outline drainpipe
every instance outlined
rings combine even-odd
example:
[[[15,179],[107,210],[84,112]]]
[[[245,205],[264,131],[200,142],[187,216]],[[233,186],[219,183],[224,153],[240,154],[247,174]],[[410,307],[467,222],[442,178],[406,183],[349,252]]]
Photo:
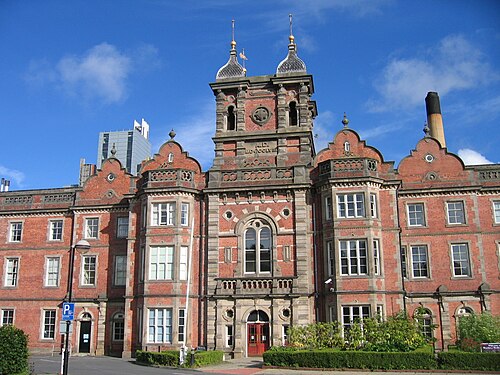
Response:
[[[314,285],[315,291],[314,289],[315,302],[316,322],[318,322],[320,317],[319,300],[319,293],[318,280],[319,276],[318,269],[318,257],[316,241],[317,232],[316,231],[316,214],[315,201],[312,204],[312,212],[313,234],[313,242],[314,264],[315,273],[314,278]]]
[[[401,184],[396,188],[396,211],[398,231],[399,250],[400,256],[400,265],[401,279],[401,283],[403,295],[403,310],[405,314],[407,313],[406,302],[406,297],[405,280],[403,272],[402,253],[402,232],[400,220],[399,199],[399,191]],[[407,266],[407,260],[406,262],[406,272],[408,272]],[[408,253],[406,252],[405,257],[406,261]],[[394,310],[393,313],[394,315]]]

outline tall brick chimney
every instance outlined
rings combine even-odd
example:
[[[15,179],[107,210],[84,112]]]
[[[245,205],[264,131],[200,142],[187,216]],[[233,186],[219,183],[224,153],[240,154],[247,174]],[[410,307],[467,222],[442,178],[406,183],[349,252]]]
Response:
[[[442,147],[446,147],[445,137],[441,111],[439,97],[437,92],[428,92],[428,93],[425,99],[426,104],[427,120],[428,125],[430,130],[430,136],[438,140]]]

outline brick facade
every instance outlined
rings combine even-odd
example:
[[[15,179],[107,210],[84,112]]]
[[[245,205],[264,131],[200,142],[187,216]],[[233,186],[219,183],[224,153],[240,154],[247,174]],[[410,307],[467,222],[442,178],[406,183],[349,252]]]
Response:
[[[456,322],[462,313],[499,312],[500,180],[500,165],[468,167],[430,135],[423,138],[397,168],[344,123],[327,148],[315,153],[312,130],[316,109],[312,76],[303,71],[256,77],[220,77],[211,85],[215,98],[216,116],[213,165],[207,172],[171,137],[151,160],[144,162],[137,178],[127,173],[119,161],[111,157],[79,188],[0,192],[0,309],[3,324],[12,322],[29,334],[31,351],[59,351],[62,343],[60,328],[62,302],[66,300],[70,248],[83,238],[92,245],[88,253],[75,255],[72,299],[76,304],[74,331],[71,337],[72,352],[130,357],[137,349],[158,350],[188,346],[223,350],[232,357],[256,355],[269,346],[285,343],[287,326],[335,319],[345,324],[358,317],[379,315],[388,316],[403,310],[426,322],[439,350],[444,349],[456,339]],[[289,49],[294,52],[292,39]]]

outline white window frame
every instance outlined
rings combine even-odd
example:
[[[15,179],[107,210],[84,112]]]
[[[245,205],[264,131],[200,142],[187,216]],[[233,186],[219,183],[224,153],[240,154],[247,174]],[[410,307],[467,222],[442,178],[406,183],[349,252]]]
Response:
[[[0,309],[1,313],[1,315],[0,326],[9,325],[14,325],[15,314],[15,310],[13,308],[9,309],[10,308]]]
[[[148,343],[165,343],[172,344],[173,326],[173,308],[148,308],[148,317],[147,340]],[[161,320],[160,317],[160,310],[161,312]]]
[[[181,218],[180,222],[181,226],[188,226],[189,224],[189,203],[182,202],[181,205]]]
[[[453,276],[458,278],[471,277],[471,267],[469,247],[468,243],[454,243],[450,245],[452,264],[452,268]],[[465,253],[462,253],[461,250],[465,250]],[[455,251],[457,249],[458,253]],[[459,272],[456,271],[459,270]]]
[[[463,201],[451,201],[446,202],[447,220],[448,225],[462,225],[466,224],[465,213],[465,206]]]
[[[332,198],[331,196],[327,196],[326,195],[324,204],[325,206],[325,218],[326,220],[330,220],[332,219],[333,211],[333,203]]]
[[[426,222],[425,209],[424,203],[419,202],[415,203],[407,203],[407,209],[408,227],[422,227],[426,226]],[[417,208],[421,208],[421,210],[417,210]]]
[[[23,228],[24,226],[22,221],[18,221],[14,222],[10,222],[9,229],[9,242],[17,243],[22,242],[23,232]]]
[[[44,282],[45,287],[58,287],[60,282],[60,276],[61,258],[58,256],[47,256],[45,259],[45,284]]]
[[[341,308],[341,316],[342,320],[341,323],[344,331],[350,328],[353,323],[358,320],[362,323],[363,320],[370,317],[370,305],[342,305]],[[346,320],[347,316],[349,319],[348,321]]]
[[[339,240],[339,248],[340,270],[342,276],[363,276],[368,275],[368,243],[366,239],[350,239],[348,240]],[[351,255],[351,251],[355,251],[355,257]],[[364,242],[364,249],[360,245]],[[343,269],[347,266],[347,272]]]
[[[245,274],[270,274],[272,270],[273,250],[273,232],[271,227],[265,222],[259,219],[254,219],[246,228],[243,235],[244,255],[244,270]],[[255,233],[255,249],[247,248],[247,237],[252,229]],[[263,230],[269,231],[269,248],[261,246],[263,242],[262,237]],[[249,270],[249,265],[254,264],[255,270]],[[251,254],[253,251],[255,259],[253,261]],[[267,253],[269,259],[266,261]],[[269,267],[269,270],[264,269]]]
[[[119,312],[114,314],[112,321],[112,340],[114,341],[118,341],[120,342],[124,340],[125,327],[124,320],[124,314],[121,312]]]
[[[64,221],[62,220],[50,220],[49,223],[49,241],[62,241],[63,239]]]
[[[167,246],[150,246],[149,251],[149,280],[173,280],[174,274],[174,245],[169,245]]]
[[[160,203],[153,203],[151,213],[151,226],[174,226],[176,222],[175,218],[176,218],[176,202],[162,202]]]
[[[430,273],[429,254],[427,245],[410,245],[410,252],[411,272],[412,278],[417,279],[426,279],[430,278]],[[417,264],[420,264],[424,262],[424,260],[419,258],[416,263],[415,258],[416,254],[420,257],[425,254],[425,265],[426,263],[425,271],[426,275],[422,275],[423,268],[420,267],[416,268]],[[419,251],[419,255],[414,253],[415,249]],[[416,271],[418,271],[418,275],[416,275]]]
[[[87,239],[98,239],[99,237],[99,218],[97,217],[92,217],[90,218],[85,218],[85,229],[84,238]]]
[[[188,246],[182,246],[180,247],[179,260],[179,280],[187,280],[188,268]]]
[[[373,247],[372,249],[373,253],[374,271],[374,275],[378,275],[377,276],[381,275],[381,257],[380,242],[377,238],[372,241]]]
[[[493,219],[495,224],[500,224],[500,201],[493,201],[492,204],[493,215]]]
[[[342,193],[337,195],[337,216],[340,218],[362,218],[366,217],[365,201],[365,197],[364,193]]]
[[[56,329],[57,311],[54,309],[43,309],[42,312],[42,327],[41,338],[44,340],[54,340],[56,337]]]
[[[234,326],[232,325],[226,325],[225,328],[225,347],[233,347],[234,341]]]
[[[187,311],[183,308],[179,308],[181,309],[178,309],[178,343],[184,343],[186,338],[185,339],[186,329],[185,331],[186,323],[186,317],[185,312]]]
[[[282,327],[282,345],[284,346],[288,345],[288,340],[289,338],[288,331],[290,327],[290,325],[288,324],[283,324]]]
[[[370,193],[370,212],[371,218],[378,218],[378,211],[377,198],[377,194],[373,193]]]
[[[328,262],[327,266],[328,268],[328,276],[335,276],[335,249],[333,245],[333,241],[327,241],[326,245],[327,250]]]
[[[127,272],[127,255],[116,255],[114,258],[114,285],[117,286],[125,286],[126,284]]]
[[[120,216],[122,217],[117,217],[117,228],[116,237],[119,238],[128,238],[128,234],[129,218],[125,216]]]
[[[7,287],[14,288],[18,286],[19,279],[19,275],[20,257],[6,257],[5,260],[5,271],[4,286]]]
[[[97,285],[97,255],[82,255],[81,262],[81,269],[80,286],[93,287]],[[93,277],[93,283],[91,281]]]

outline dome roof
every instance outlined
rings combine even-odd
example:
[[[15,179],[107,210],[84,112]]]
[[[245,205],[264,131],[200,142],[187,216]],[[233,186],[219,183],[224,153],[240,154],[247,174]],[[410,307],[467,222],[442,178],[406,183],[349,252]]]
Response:
[[[288,54],[286,58],[280,62],[278,66],[276,71],[277,75],[287,74],[294,73],[306,73],[306,66],[303,60],[298,57],[296,49],[296,44],[294,43],[294,39],[293,35],[290,35],[290,43],[288,47]]]
[[[216,75],[216,79],[234,78],[241,77],[245,77],[245,71],[243,67],[239,64],[235,47],[236,44],[233,40],[229,59],[227,63],[219,69]]]

